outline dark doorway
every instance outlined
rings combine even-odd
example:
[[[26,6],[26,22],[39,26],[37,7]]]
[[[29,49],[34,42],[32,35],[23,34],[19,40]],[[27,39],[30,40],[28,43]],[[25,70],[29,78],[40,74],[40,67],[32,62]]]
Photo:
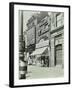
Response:
[[[62,44],[58,44],[60,45],[56,45],[55,48],[55,65],[61,65],[62,63]]]

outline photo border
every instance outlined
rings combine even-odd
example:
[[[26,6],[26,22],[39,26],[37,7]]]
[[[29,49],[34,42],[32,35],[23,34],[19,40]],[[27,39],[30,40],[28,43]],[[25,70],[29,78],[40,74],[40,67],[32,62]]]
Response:
[[[54,85],[59,85],[66,84],[70,84],[70,6],[68,5],[60,5],[46,4],[32,3],[28,3],[14,2],[10,2],[9,5],[9,86],[12,87],[23,87],[36,86],[41,86]],[[47,6],[52,7],[59,7],[68,8],[69,10],[69,18],[68,16],[69,22],[69,33],[68,31],[69,38],[68,36],[69,40],[69,48],[68,46],[69,52],[68,50],[69,56],[68,54],[69,58],[69,73],[68,71],[69,75],[68,74],[69,78],[68,76],[68,82],[56,83],[49,83],[47,84],[48,83],[44,84],[46,83],[42,84],[26,85],[19,85],[15,86],[17,85],[14,86],[14,5],[25,5],[36,6],[40,6],[49,7]]]

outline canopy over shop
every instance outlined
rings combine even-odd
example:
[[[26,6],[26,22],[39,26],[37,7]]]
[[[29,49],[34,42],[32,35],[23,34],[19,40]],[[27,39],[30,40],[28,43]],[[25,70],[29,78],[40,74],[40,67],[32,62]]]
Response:
[[[36,47],[35,51],[33,51],[33,53],[29,56],[33,57],[32,60],[33,58],[33,63],[36,64],[40,64],[44,66],[48,66],[49,64],[49,51],[48,53],[49,49],[49,45],[48,47],[49,43],[49,40],[45,41],[41,41],[37,44],[36,45],[37,49]]]

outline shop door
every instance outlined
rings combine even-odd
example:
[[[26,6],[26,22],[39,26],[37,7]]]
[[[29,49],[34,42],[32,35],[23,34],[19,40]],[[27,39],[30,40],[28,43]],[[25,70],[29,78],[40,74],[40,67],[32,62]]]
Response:
[[[57,45],[55,50],[56,52],[56,65],[61,65],[62,63],[62,45]]]

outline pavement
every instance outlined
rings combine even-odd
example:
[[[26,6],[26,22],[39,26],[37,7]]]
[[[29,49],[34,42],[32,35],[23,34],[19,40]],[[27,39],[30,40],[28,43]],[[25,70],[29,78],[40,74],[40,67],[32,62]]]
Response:
[[[44,67],[31,65],[28,65],[28,69],[26,70],[28,70],[26,75],[26,79],[32,79],[45,78],[52,78],[63,77],[64,75],[64,70],[61,66],[49,67]]]

